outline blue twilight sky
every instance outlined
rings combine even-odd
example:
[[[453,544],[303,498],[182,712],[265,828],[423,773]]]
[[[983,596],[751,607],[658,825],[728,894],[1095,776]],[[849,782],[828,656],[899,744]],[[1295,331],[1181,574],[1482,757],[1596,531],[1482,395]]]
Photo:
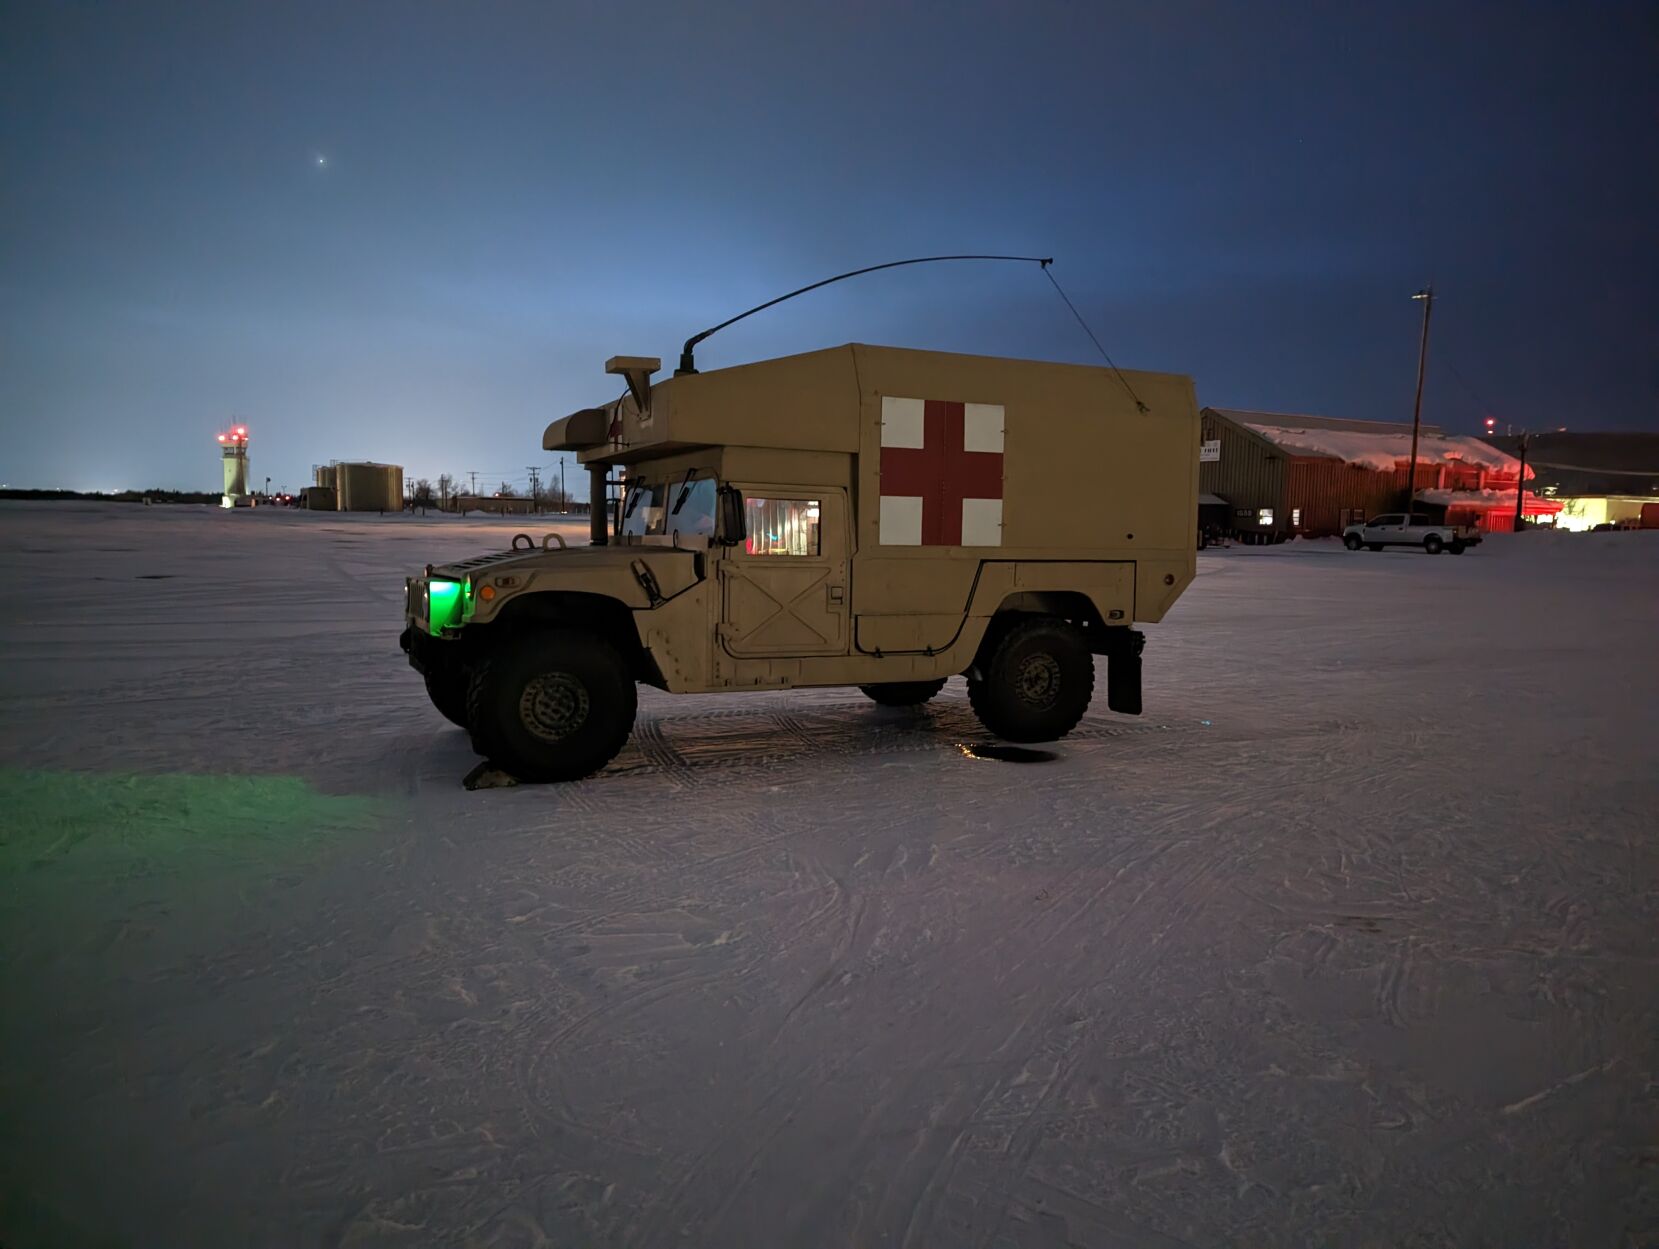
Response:
[[[1120,364],[1194,374],[1201,403],[1409,420],[1419,320],[1410,294],[1431,278],[1437,288],[1425,421],[1474,432],[1489,408],[1505,424],[1659,430],[1659,8],[1652,4],[752,3],[5,3],[0,18],[0,480],[11,485],[218,487],[215,432],[236,418],[251,427],[253,479],[297,489],[314,462],[357,457],[523,482],[547,420],[619,390],[600,368],[611,353],[674,355],[685,335],[786,289],[845,269],[921,253],[997,250],[1044,255]],[[961,264],[878,274],[805,297],[722,333],[698,353],[705,368],[853,340],[1089,362],[1093,350],[1035,267]]]

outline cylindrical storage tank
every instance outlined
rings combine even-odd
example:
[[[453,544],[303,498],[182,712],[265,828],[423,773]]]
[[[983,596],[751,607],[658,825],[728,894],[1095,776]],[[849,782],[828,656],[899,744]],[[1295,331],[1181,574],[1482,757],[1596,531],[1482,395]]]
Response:
[[[401,466],[372,463],[341,463],[335,465],[336,487],[339,511],[401,511],[403,507],[403,471]]]
[[[319,465],[314,468],[314,485],[333,491],[336,487],[336,471],[334,465]]]

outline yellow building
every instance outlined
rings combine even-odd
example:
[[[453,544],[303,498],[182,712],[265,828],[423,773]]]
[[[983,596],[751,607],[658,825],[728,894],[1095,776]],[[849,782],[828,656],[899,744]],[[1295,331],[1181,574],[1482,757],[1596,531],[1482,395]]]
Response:
[[[1650,496],[1583,495],[1574,497],[1557,495],[1554,501],[1564,505],[1554,521],[1556,528],[1572,531],[1586,531],[1602,524],[1611,524],[1623,528],[1659,528],[1659,498]]]

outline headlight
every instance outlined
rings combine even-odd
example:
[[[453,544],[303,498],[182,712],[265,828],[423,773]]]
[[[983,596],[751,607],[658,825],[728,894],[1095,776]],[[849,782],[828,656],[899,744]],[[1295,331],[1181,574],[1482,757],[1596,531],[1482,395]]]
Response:
[[[460,582],[430,578],[425,584],[423,592],[423,611],[429,634],[438,635],[446,628],[461,625],[463,615],[463,588]]]

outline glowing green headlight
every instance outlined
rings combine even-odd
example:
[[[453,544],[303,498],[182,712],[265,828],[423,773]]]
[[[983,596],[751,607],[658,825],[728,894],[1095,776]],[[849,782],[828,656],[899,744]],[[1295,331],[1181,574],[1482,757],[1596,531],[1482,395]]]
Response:
[[[463,587],[461,582],[433,579],[427,585],[427,626],[429,634],[438,635],[446,628],[460,625],[463,621]]]

